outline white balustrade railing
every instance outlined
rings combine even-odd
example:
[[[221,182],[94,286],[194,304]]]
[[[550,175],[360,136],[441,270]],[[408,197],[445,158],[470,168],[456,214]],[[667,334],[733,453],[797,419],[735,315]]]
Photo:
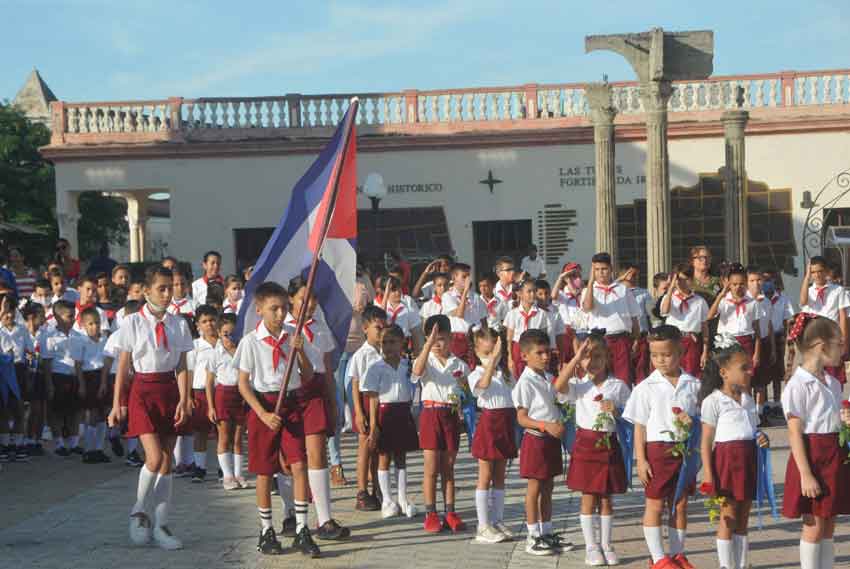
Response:
[[[92,103],[56,103],[54,135],[151,133],[157,136],[170,131],[191,131],[209,129],[306,129],[335,127],[348,108],[351,95],[290,95],[270,97],[240,97]],[[589,111],[583,84],[545,85],[530,84],[525,86],[361,94],[357,123],[364,126],[385,127],[419,124],[474,123],[501,121],[577,119],[587,117]],[[755,109],[816,105],[850,105],[850,69],[800,73],[790,72],[749,76],[721,77],[700,81],[676,82],[667,107],[671,113],[719,110],[737,108],[740,88],[742,109]],[[638,83],[612,83],[612,103],[621,115],[638,115],[644,112]]]

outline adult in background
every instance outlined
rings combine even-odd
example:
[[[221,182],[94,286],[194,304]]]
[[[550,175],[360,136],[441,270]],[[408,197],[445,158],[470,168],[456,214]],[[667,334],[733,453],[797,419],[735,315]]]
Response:
[[[11,284],[13,289],[17,285],[17,297],[20,299],[29,298],[33,293],[35,286],[35,282],[38,278],[37,272],[25,264],[25,259],[20,249],[14,247],[9,250],[7,270],[13,274],[13,278]]]
[[[521,261],[521,271],[529,275],[530,278],[534,280],[547,278],[545,264],[542,258],[538,256],[538,250],[536,246],[532,244],[529,248],[528,256],[524,257]]]
[[[692,288],[693,292],[703,297],[711,307],[716,297],[723,289],[720,277],[711,274],[712,255],[710,251],[706,246],[701,245],[691,248],[690,253],[690,263],[693,268],[694,274],[692,284]]]
[[[98,254],[91,259],[85,273],[90,276],[95,276],[102,273],[111,274],[112,270],[118,263],[113,259],[109,257],[109,246],[107,242],[102,242],[99,248]]]
[[[56,243],[55,252],[55,260],[61,264],[65,277],[69,282],[77,279],[80,275],[80,260],[72,256],[71,246],[69,241],[64,238],[59,238]]]

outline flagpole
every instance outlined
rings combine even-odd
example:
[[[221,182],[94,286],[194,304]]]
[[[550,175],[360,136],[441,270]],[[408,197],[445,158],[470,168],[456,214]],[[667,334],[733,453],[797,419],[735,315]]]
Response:
[[[359,104],[359,99],[355,97],[351,99],[348,111],[349,115],[348,125],[344,132],[345,139],[342,143],[342,154],[339,167],[336,172],[334,183],[328,202],[327,211],[324,217],[320,239],[313,257],[305,287],[306,289],[299,313],[297,317],[294,338],[300,338],[306,319],[308,306],[312,295],[312,291],[322,250],[330,227],[330,222],[335,210],[341,175],[344,170],[347,154],[346,150],[348,146]],[[295,354],[291,352],[291,357],[287,358],[287,363],[281,389],[278,396],[274,411],[279,416],[284,397],[287,392],[295,359]]]

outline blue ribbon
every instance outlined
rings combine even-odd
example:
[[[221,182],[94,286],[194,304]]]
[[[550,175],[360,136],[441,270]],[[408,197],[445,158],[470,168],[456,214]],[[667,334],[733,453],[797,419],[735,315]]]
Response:
[[[7,354],[0,354],[0,398],[2,398],[4,405],[8,403],[9,395],[13,395],[16,399],[21,400],[21,395],[19,385],[16,376],[13,357]]]
[[[471,450],[476,424],[477,411],[475,399],[470,397],[469,400],[465,401],[462,406],[462,415],[466,426],[468,438],[468,444],[469,450]]]
[[[564,423],[564,433],[562,439],[562,447],[565,452],[571,456],[572,456],[574,446],[576,437],[576,419],[574,418]],[[561,412],[562,417],[566,417],[566,412],[562,407]]]
[[[757,490],[756,488],[758,528],[762,530],[763,526],[761,509],[764,501],[766,501],[770,508],[771,515],[775,521],[779,519],[772,474],[771,456],[769,447],[757,447]]]
[[[622,410],[620,410],[620,414],[616,419],[616,430],[618,439],[625,468],[627,484],[629,489],[632,489],[633,461],[634,435],[634,425],[622,418]]]
[[[701,423],[698,417],[692,417],[691,427],[689,436],[686,442],[686,447],[688,451],[687,457],[683,461],[677,482],[673,505],[674,511],[677,503],[686,491],[686,487],[695,481],[698,473],[702,466],[700,451],[699,449],[701,440]]]

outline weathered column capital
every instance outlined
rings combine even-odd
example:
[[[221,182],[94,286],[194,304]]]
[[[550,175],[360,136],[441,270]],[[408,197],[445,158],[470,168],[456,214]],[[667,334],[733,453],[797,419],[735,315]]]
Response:
[[[668,102],[673,93],[673,87],[671,82],[666,80],[660,81],[652,81],[640,83],[639,92],[639,96],[643,104],[645,112],[647,113],[647,122],[655,118],[659,114],[663,114],[666,116]]]
[[[730,140],[739,140],[744,138],[745,129],[749,119],[749,112],[742,110],[732,110],[724,112],[721,116],[721,121],[723,125],[725,137]]]
[[[612,87],[606,82],[601,83],[591,83],[586,86],[585,92],[590,110],[590,119],[594,126],[601,127],[613,125],[614,120],[618,111],[613,105],[612,94]]]

